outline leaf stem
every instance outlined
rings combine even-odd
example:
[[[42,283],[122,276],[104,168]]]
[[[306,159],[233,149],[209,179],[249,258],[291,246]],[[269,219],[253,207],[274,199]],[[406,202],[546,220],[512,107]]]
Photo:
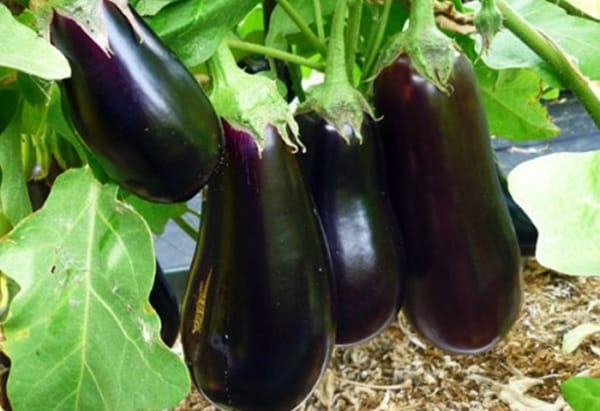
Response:
[[[320,71],[324,71],[325,68],[323,63],[310,60],[288,52],[254,43],[246,42],[232,38],[228,38],[226,41],[228,46],[233,49],[260,54],[280,60],[289,62],[295,64],[302,65]]]
[[[198,231],[193,228],[187,221],[180,216],[175,216],[177,217],[173,217],[173,220],[177,225],[180,228],[189,236],[195,241],[198,237]]]
[[[201,211],[198,211],[188,206],[186,206],[186,212],[187,212],[191,214],[197,218],[200,219],[202,215]]]
[[[392,0],[385,0],[382,13],[377,21],[373,23],[377,26],[377,30],[373,39],[373,43],[369,45],[368,52],[363,72],[367,75],[363,75],[363,79],[369,78],[371,76],[377,57],[379,53],[389,18],[391,8],[392,4]],[[411,4],[417,3],[418,4],[421,0],[413,0]],[[434,23],[433,15],[431,12],[431,18]],[[431,3],[431,0],[426,0],[430,3]]]
[[[323,55],[325,55],[327,51],[325,44],[320,41],[318,37],[314,34],[310,28],[306,23],[302,17],[294,8],[288,0],[277,0],[277,2],[297,26],[306,38],[313,46],[316,49]]]
[[[529,23],[517,13],[503,0],[496,0],[497,5],[504,17],[504,23],[505,27],[518,37],[522,41],[532,50],[536,53],[555,70],[556,70],[565,84],[577,97],[587,111],[597,126],[600,127],[600,101],[591,88],[587,80],[576,65],[563,53],[559,46],[548,37]]]
[[[353,1],[349,6],[348,15],[349,13],[346,38],[346,67],[348,71],[348,75],[353,83],[353,72],[360,36],[360,26],[362,15],[363,5],[363,1]]]
[[[325,44],[325,35],[323,19],[321,4],[321,0],[313,0],[313,6],[318,39],[321,43]]]

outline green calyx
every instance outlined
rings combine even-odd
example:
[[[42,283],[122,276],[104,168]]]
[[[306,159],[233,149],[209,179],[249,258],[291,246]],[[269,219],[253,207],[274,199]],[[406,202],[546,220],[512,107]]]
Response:
[[[274,126],[285,143],[295,151],[305,149],[298,137],[299,131],[291,109],[279,92],[275,81],[260,75],[251,75],[238,68],[234,58],[224,41],[208,63],[214,82],[213,90],[210,97],[217,113],[235,128],[251,134],[255,139],[258,147],[261,152],[264,146],[265,128],[269,126]]]
[[[337,83],[334,82],[324,83],[314,86],[307,93],[307,100],[297,111],[302,112],[313,111],[317,113],[329,124],[334,127],[337,132],[346,142],[350,143],[350,139],[354,136],[362,143],[362,138],[361,129],[365,112],[373,117],[372,111],[369,105],[360,92],[358,91],[348,83],[343,82]]]
[[[481,53],[484,54],[487,52],[494,37],[502,28],[503,17],[494,0],[483,0],[479,11],[474,18],[474,23],[478,33],[481,35],[482,43]]]
[[[314,111],[322,117],[328,124],[332,126],[343,139],[349,143],[351,138],[356,137],[362,144],[362,137],[361,130],[365,112],[372,116],[371,108],[360,92],[353,87],[349,79],[346,67],[345,40],[345,20],[348,7],[347,0],[338,0],[334,14],[328,48],[325,78],[324,82],[309,89],[307,93],[307,101],[297,110],[301,112]]]
[[[452,93],[451,86],[448,82],[453,70],[454,63],[457,51],[453,44],[452,40],[435,27],[431,27],[420,31],[408,32],[406,38],[407,42],[405,50],[409,57],[416,71],[433,84],[441,91],[447,94]]]
[[[393,63],[400,55],[407,54],[416,71],[443,93],[448,94],[452,93],[452,87],[449,83],[449,79],[452,73],[455,59],[458,51],[452,40],[437,28],[434,17],[433,5],[431,0],[412,0],[410,14],[410,23],[407,30],[391,38],[380,57],[375,70],[375,77],[384,68]]]

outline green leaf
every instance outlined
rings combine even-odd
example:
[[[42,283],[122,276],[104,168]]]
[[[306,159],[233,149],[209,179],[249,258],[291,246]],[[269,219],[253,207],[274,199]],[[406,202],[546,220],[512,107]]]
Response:
[[[17,78],[17,82],[22,95],[29,104],[36,106],[40,106],[46,103],[49,99],[49,83],[41,79],[22,73],[18,73]]]
[[[81,158],[92,157],[88,150],[84,145],[76,134],[64,112],[60,93],[58,88],[55,84],[50,91],[50,101],[48,105],[48,110],[46,118],[46,121],[49,127],[71,143]]]
[[[20,96],[18,92],[10,88],[0,88],[0,107],[3,109],[0,109],[0,132],[2,132],[7,125],[11,122],[14,116],[17,107],[18,107]]]
[[[475,67],[491,134],[517,141],[523,141],[548,138],[556,136],[560,131],[552,122],[545,107],[540,103],[539,99],[541,92],[541,81],[537,74],[530,70],[511,69],[507,70],[492,70],[483,64],[478,62]]]
[[[600,53],[590,52],[597,49],[598,39],[600,35],[600,24],[593,21],[568,15],[563,9],[545,0],[506,0],[512,8],[530,23],[543,32],[557,43],[563,51],[569,54],[585,75],[592,79],[600,79]],[[483,58],[486,64],[496,69],[515,68],[534,68],[551,84],[561,84],[560,76],[545,62],[509,31],[504,28],[495,38],[488,53]]]
[[[600,324],[586,323],[578,326],[566,333],[563,337],[562,347],[562,351],[567,354],[574,352],[585,339],[591,335],[595,333],[600,332]]]
[[[243,39],[247,41],[253,41],[257,42],[264,43],[263,26],[263,11],[261,7],[256,7],[239,23],[237,30],[237,34]],[[260,36],[260,42],[256,38]]]
[[[574,411],[595,411],[600,410],[600,379],[584,377],[572,377],[561,384],[561,390],[565,399]]]
[[[181,0],[163,9],[148,20],[150,25],[166,43],[182,59],[184,63],[190,67],[196,66],[205,61],[212,55],[223,38],[235,25],[239,23],[252,8],[261,1],[258,0]]]
[[[132,208],[116,199],[117,185],[100,185],[87,167],[80,169],[70,169],[58,177],[44,207],[20,223],[0,244],[0,270],[19,284],[20,290],[11,303],[10,312],[3,326],[6,339],[3,348],[12,361],[8,387],[8,395],[15,410],[110,410],[121,411],[164,408],[176,405],[189,391],[189,377],[184,363],[161,342],[159,331],[159,318],[149,304],[148,299],[154,276],[154,251],[150,232],[143,220]]]
[[[32,211],[26,184],[27,176],[24,175],[21,157],[21,123],[19,120],[19,113],[17,110],[12,120],[0,134],[0,203],[2,207],[2,212],[13,226],[15,225]]]
[[[581,153],[555,153],[524,162],[515,167],[508,175],[509,191],[515,200],[529,216],[536,227],[539,235],[536,250],[536,259],[543,265],[562,273],[576,275],[600,275],[600,254],[593,244],[600,244],[600,231],[598,225],[600,214],[600,151]]]
[[[271,17],[269,31],[265,40],[266,45],[272,47],[280,49],[287,49],[288,43],[288,36],[300,33],[298,27],[279,4],[274,9]],[[289,2],[294,8],[305,23],[313,26],[313,32],[317,32],[314,27],[315,19],[314,10],[312,1],[302,0],[290,0]],[[321,0],[321,10],[325,22],[327,17],[332,15],[335,5],[335,0]],[[299,42],[290,39],[292,44],[298,44]],[[304,36],[299,36],[300,41],[304,40]]]
[[[181,216],[187,212],[187,205],[183,203],[168,204],[152,202],[144,200],[137,196],[122,190],[123,196],[123,201],[129,204],[137,210],[142,216],[148,224],[152,232],[157,235],[162,234],[167,223],[170,219]]]
[[[70,76],[70,66],[65,57],[42,37],[38,36],[35,32],[17,21],[11,14],[6,6],[0,3],[0,66],[9,67],[49,80],[62,79]]]
[[[156,14],[164,8],[170,4],[174,3],[181,0],[139,0],[135,5],[136,11],[142,16],[152,16]]]

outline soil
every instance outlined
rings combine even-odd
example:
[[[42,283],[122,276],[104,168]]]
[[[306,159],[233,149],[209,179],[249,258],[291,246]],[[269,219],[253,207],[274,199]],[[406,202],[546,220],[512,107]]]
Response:
[[[600,333],[593,334],[584,340],[574,352],[567,354],[562,351],[562,337],[566,332],[583,323],[600,322],[600,277],[576,277],[561,275],[544,268],[531,259],[527,261],[524,272],[524,302],[521,316],[507,337],[488,353],[470,356],[450,355],[430,346],[413,331],[402,315],[383,333],[367,343],[349,348],[336,348],[328,369],[313,394],[299,407],[298,411],[344,410],[460,410],[563,411],[570,410],[560,393],[560,384],[568,378],[577,375],[600,377]],[[207,411],[218,410],[194,390],[174,411],[202,410]]]

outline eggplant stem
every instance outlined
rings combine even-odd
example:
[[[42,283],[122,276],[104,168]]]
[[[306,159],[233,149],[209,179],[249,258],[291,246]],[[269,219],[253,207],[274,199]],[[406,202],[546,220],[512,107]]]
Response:
[[[496,0],[497,5],[504,17],[504,26],[514,34],[555,70],[568,88],[573,92],[590,115],[595,124],[600,128],[600,101],[590,86],[589,81],[581,72],[577,66],[571,61],[555,42],[528,22],[516,12],[503,0]]]
[[[337,0],[336,6],[333,17],[330,37],[328,45],[325,78],[325,83],[348,81],[347,71],[345,65],[346,61],[345,54],[345,43],[344,34],[346,13],[348,8],[348,0]]]
[[[360,35],[360,26],[363,8],[363,1],[354,1],[349,5],[347,30],[346,39],[346,67],[350,80],[354,85],[353,76],[353,71],[357,53]]]

